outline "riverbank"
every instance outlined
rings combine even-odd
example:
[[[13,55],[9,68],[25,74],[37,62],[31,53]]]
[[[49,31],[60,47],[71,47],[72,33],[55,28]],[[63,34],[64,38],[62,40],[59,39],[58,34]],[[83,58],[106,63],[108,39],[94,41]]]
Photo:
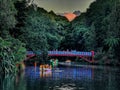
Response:
[[[59,62],[59,64],[58,62],[59,66],[63,66],[67,67],[65,66],[74,67],[80,67],[93,68],[97,68],[102,69],[106,67],[106,68],[110,68],[113,67],[111,68],[116,67],[120,67],[118,66],[110,65],[106,65],[94,64],[82,64],[75,62],[71,62],[71,64],[68,64],[64,62]]]

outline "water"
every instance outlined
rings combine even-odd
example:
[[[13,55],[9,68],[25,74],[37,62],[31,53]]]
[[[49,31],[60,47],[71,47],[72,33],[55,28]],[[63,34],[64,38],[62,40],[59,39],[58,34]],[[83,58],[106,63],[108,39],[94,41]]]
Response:
[[[16,76],[10,75],[8,75],[4,78],[0,77],[0,90],[120,90],[120,70],[119,68],[105,67],[91,66],[73,67],[60,67],[52,71],[44,72],[43,73],[39,71],[39,67],[28,66],[30,67],[26,67],[25,71],[21,73]]]

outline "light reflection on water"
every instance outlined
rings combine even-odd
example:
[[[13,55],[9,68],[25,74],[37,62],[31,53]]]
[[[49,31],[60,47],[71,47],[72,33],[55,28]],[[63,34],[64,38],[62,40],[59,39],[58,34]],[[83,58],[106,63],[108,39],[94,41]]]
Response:
[[[35,67],[29,66],[31,67],[26,67],[25,71],[24,72],[19,74],[16,76],[11,75],[7,75],[3,80],[2,76],[0,79],[0,90],[120,90],[120,72],[119,68],[101,67],[96,67],[90,66],[86,67],[60,67],[55,69],[51,71],[44,72],[40,72],[39,67]]]
[[[51,71],[41,72],[39,69],[39,67],[36,68],[32,67],[27,67],[25,71],[26,72],[25,76],[31,78],[31,79],[34,78],[41,79],[41,78],[54,80],[57,79],[67,79],[80,80],[84,78],[88,79],[92,79],[93,78],[92,74],[93,76],[94,70],[91,68],[61,68],[63,67],[55,69],[54,69]]]

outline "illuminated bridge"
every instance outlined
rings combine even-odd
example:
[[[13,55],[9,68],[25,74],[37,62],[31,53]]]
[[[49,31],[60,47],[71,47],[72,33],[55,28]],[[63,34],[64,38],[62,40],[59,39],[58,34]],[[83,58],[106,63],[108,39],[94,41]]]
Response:
[[[79,57],[88,62],[93,63],[94,61],[94,51],[89,52],[85,52],[79,51],[73,50],[75,51],[48,51],[48,56],[59,56],[57,57],[61,56],[64,57],[62,56],[75,57]],[[41,55],[41,52],[37,52],[35,53],[32,51],[27,51],[27,59],[29,59],[37,55]]]

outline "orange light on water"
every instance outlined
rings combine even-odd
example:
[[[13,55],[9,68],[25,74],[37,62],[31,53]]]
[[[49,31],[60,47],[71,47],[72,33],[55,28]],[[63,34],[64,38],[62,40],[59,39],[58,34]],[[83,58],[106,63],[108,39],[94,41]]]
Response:
[[[38,66],[37,65],[36,61],[34,64],[34,67]]]
[[[52,71],[40,71],[40,78],[47,77],[51,77],[52,75]]]

